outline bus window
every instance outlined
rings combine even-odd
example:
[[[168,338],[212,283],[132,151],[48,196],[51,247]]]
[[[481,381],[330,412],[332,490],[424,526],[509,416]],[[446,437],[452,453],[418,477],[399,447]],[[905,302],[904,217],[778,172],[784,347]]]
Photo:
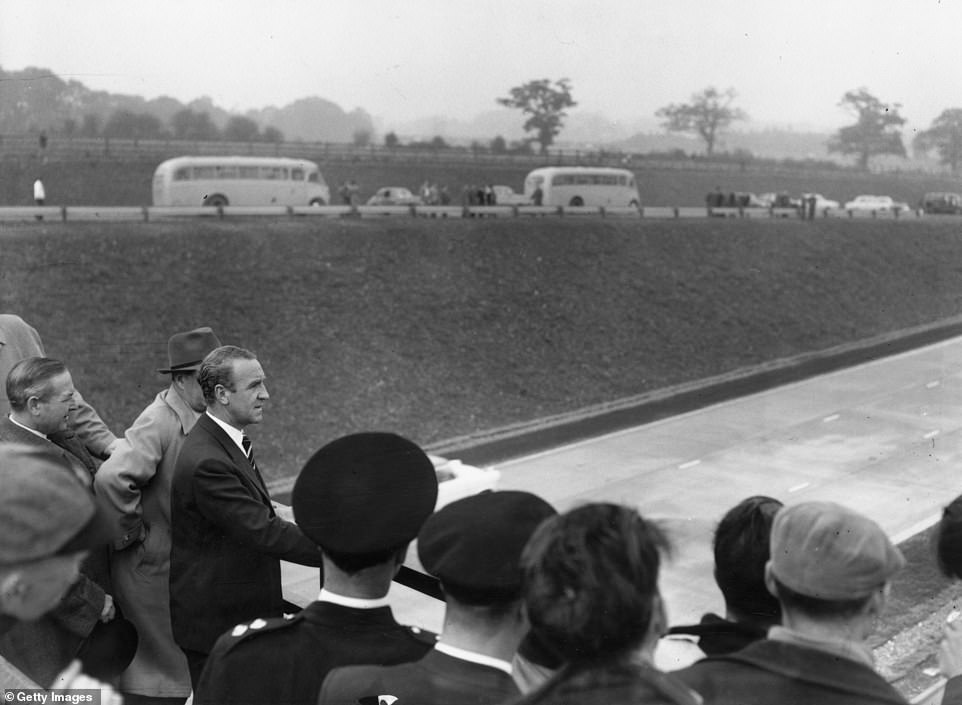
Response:
[[[191,171],[189,167],[183,167],[176,170],[173,176],[173,180],[177,181],[190,180],[191,176]]]
[[[221,179],[236,179],[238,176],[238,167],[235,165],[225,165],[216,167],[217,173],[217,177]]]
[[[319,172],[315,171],[311,171],[308,176],[308,181],[312,183],[319,183]]]
[[[296,167],[291,170],[291,179],[295,181],[304,181],[304,170]]]
[[[239,166],[239,178],[244,179],[259,179],[259,168],[255,166]]]
[[[215,178],[215,166],[195,166],[193,169],[193,177],[195,180],[206,179],[211,179]]]

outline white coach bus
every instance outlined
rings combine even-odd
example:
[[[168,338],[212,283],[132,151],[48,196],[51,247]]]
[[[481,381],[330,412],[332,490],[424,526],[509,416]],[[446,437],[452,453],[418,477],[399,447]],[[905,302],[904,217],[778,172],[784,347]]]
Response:
[[[158,166],[153,177],[152,193],[154,206],[254,206],[277,205],[287,206],[326,205],[330,203],[330,191],[316,163],[302,159],[230,156],[221,157],[207,156],[190,157],[186,156],[166,160]]]
[[[639,207],[640,200],[634,174],[627,169],[592,167],[543,167],[531,171],[525,179],[524,192],[527,202],[535,202],[535,192],[540,187],[542,194],[541,205],[558,206],[629,207]]]

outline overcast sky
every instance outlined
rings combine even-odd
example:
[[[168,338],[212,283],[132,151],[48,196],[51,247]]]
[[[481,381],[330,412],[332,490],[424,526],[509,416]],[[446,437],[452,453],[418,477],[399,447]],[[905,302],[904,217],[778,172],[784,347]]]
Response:
[[[347,110],[363,107],[383,124],[436,115],[466,119],[496,107],[495,99],[529,78],[570,78],[578,110],[628,122],[652,117],[655,110],[710,85],[734,88],[754,123],[835,129],[850,120],[836,105],[845,91],[863,85],[884,101],[902,103],[902,115],[923,128],[946,107],[962,106],[962,39],[962,3],[958,0],[623,0],[97,0],[0,0],[0,66],[9,71],[37,65],[96,89],[154,97],[168,95],[184,102],[206,95],[229,111],[283,105],[307,96],[323,96]]]

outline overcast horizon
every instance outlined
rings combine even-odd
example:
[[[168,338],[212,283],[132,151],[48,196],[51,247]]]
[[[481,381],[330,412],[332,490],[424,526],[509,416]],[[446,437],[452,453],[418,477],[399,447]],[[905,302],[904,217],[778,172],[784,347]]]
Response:
[[[599,114],[613,122],[656,124],[655,110],[670,103],[682,102],[709,85],[738,92],[737,104],[752,118],[733,127],[741,131],[777,126],[828,132],[852,121],[838,103],[846,90],[864,87],[884,102],[901,104],[900,112],[913,128],[925,128],[945,108],[962,106],[962,84],[938,81],[940,67],[953,70],[957,59],[955,32],[962,23],[962,5],[950,7],[936,0],[813,0],[802,8],[788,2],[680,0],[669,4],[642,0],[551,0],[464,2],[368,0],[350,5],[304,0],[218,0],[151,2],[136,0],[37,1],[5,0],[0,7],[0,68],[14,72],[32,66],[49,69],[65,80],[75,79],[92,89],[155,98],[166,95],[186,103],[208,95],[220,108],[241,113],[315,96],[334,102],[346,111],[364,108],[383,129],[432,116],[467,122],[498,107],[495,99],[532,78],[570,79],[577,106],[570,113]]]

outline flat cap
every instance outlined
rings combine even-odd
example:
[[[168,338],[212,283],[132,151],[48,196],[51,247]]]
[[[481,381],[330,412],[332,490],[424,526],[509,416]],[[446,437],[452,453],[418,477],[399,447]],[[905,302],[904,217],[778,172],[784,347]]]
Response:
[[[0,565],[7,566],[88,549],[110,543],[112,536],[109,522],[88,491],[77,482],[69,466],[55,451],[22,444],[0,443]]]
[[[549,504],[535,494],[519,491],[487,491],[450,503],[431,516],[425,523],[418,537],[418,552],[421,563],[427,572],[439,578],[442,586],[478,603],[507,601],[518,598],[521,592],[520,558],[523,548],[540,523],[557,512]]]
[[[776,515],[772,525],[770,571],[779,582],[799,594],[826,600],[845,600],[866,597],[886,583],[905,563],[904,558],[879,525],[867,517],[839,504],[828,502],[808,502],[782,508]]]
[[[297,524],[308,537],[324,549],[344,554],[361,555],[400,547],[415,538],[425,520],[434,510],[438,493],[438,483],[433,464],[421,448],[411,441],[393,433],[367,432],[344,436],[324,446],[310,458],[298,476],[292,491],[292,506]]]
[[[942,572],[949,577],[962,578],[962,495],[954,499],[945,507],[940,521],[933,536],[938,564]]]

